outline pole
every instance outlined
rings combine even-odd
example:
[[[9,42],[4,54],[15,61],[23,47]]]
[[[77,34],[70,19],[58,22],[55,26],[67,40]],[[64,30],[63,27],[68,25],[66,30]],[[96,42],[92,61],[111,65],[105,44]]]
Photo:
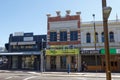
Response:
[[[108,33],[108,19],[104,17],[105,14],[103,12],[103,8],[106,7],[106,0],[102,0],[102,7],[103,19],[104,33],[105,42],[104,43],[105,47],[105,51],[106,55],[105,53],[106,59],[106,80],[111,80],[111,72],[110,65],[111,67],[110,62],[110,57],[109,50],[109,46]]]
[[[40,62],[41,66],[41,74],[43,71],[43,53],[41,51],[41,57],[40,55],[41,59],[41,64]]]
[[[41,56],[41,74],[43,71],[43,40],[42,38],[42,42],[41,51],[42,49],[41,53],[40,58]]]
[[[94,45],[96,51],[96,32],[95,19],[95,14],[93,14],[94,27]],[[95,59],[96,67],[97,68],[97,52],[95,55]],[[96,70],[97,73],[97,69]]]

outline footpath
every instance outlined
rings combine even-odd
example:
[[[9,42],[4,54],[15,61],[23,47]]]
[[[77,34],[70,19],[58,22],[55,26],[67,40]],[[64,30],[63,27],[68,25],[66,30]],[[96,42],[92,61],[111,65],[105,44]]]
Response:
[[[45,76],[59,77],[96,77],[105,78],[106,77],[106,73],[92,72],[69,72],[71,73],[63,72],[41,72],[43,73],[39,72],[28,72],[28,73],[40,75]],[[120,80],[120,73],[111,73],[111,76],[114,78],[119,78]]]
[[[0,70],[0,73],[24,73],[36,75],[45,76],[58,77],[99,77],[97,78],[101,77],[99,78],[105,78],[106,77],[106,73],[102,72],[104,73],[96,72],[69,72],[71,73],[63,72],[44,72],[40,73],[42,72],[32,71],[23,71],[25,70],[21,71],[23,70],[18,71],[14,70]],[[120,80],[120,73],[111,73],[111,77],[115,78],[119,78]]]

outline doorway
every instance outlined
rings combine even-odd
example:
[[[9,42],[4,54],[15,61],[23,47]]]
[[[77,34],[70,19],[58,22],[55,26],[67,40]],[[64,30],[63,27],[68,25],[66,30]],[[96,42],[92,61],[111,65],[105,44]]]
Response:
[[[51,56],[50,60],[51,70],[56,70],[56,56]]]
[[[17,69],[18,67],[18,56],[12,56],[12,69]]]
[[[66,69],[66,56],[61,56],[60,59],[61,69]]]

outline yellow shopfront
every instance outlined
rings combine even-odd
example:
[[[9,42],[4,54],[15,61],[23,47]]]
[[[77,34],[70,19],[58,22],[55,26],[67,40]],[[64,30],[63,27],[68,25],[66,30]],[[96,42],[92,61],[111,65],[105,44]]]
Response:
[[[72,70],[74,70],[75,64],[78,63],[78,59],[79,49],[47,49],[46,52],[46,70],[60,71],[64,71],[67,70],[68,66],[69,63],[70,65]]]

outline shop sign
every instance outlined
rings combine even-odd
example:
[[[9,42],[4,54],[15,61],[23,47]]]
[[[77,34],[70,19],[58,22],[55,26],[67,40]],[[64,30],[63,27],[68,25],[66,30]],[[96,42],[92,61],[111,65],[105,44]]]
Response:
[[[82,50],[81,49],[80,54],[99,54],[99,50]]]
[[[78,54],[79,53],[79,49],[50,49],[46,50],[46,55],[65,55],[74,54]]]
[[[110,48],[112,49],[109,49],[110,54],[116,54],[116,49],[114,48]],[[105,49],[101,49],[100,52],[101,54],[105,54]]]
[[[120,54],[120,49],[116,49],[116,53],[119,54]]]

